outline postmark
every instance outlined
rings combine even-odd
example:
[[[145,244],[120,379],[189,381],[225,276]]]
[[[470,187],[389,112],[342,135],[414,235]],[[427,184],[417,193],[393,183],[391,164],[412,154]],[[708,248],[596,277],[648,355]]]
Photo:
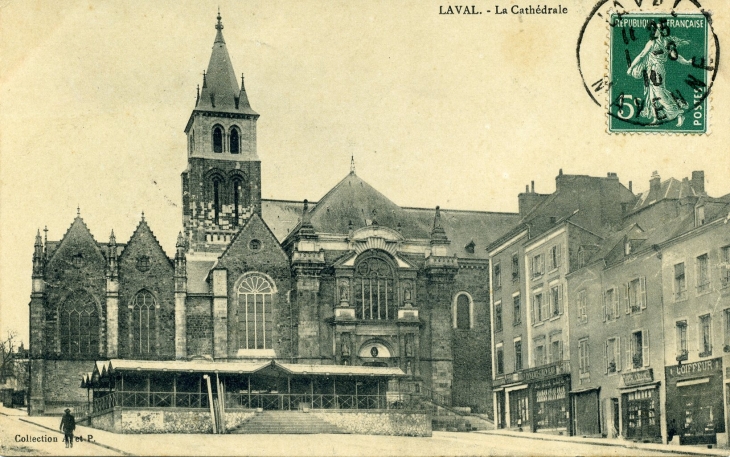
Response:
[[[696,1],[688,2],[685,9],[679,8],[682,0],[675,0],[670,8],[660,2],[642,2],[638,0],[629,9],[615,0],[606,0],[598,2],[586,20],[579,36],[577,51],[578,66],[586,91],[594,102],[604,110],[608,133],[623,133],[704,134],[709,133],[711,105],[710,95],[719,64],[719,45],[712,29],[712,15]]]

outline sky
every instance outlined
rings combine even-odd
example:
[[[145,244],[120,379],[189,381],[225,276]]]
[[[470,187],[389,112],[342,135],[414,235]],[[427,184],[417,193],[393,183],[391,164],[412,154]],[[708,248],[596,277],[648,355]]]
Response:
[[[236,72],[244,73],[249,100],[258,114],[258,153],[262,163],[262,198],[316,201],[349,172],[351,155],[355,158],[357,174],[401,206],[517,212],[517,195],[533,180],[538,193],[552,193],[557,172],[603,176],[614,171],[625,185],[632,180],[635,193],[646,189],[652,172],[681,179],[704,169],[708,194],[718,196],[730,193],[730,100],[727,66],[720,65],[712,93],[709,135],[611,135],[606,132],[606,113],[587,96],[575,59],[579,31],[594,5],[589,1],[571,0],[547,3],[568,7],[567,15],[494,15],[494,2],[472,2],[483,15],[438,15],[441,2],[404,0],[356,2],[320,1],[22,1],[0,0],[0,327],[0,334],[13,329],[27,342],[33,244],[36,231],[47,226],[49,240],[61,239],[78,210],[97,240],[106,243],[113,228],[119,242],[127,242],[143,213],[167,253],[172,256],[177,233],[182,229],[180,173],[187,167],[185,130],[215,37],[215,17],[220,6],[227,46]],[[730,43],[730,7],[723,0],[701,0],[712,16],[719,43]],[[595,64],[606,60],[599,27],[590,46],[582,51]]]

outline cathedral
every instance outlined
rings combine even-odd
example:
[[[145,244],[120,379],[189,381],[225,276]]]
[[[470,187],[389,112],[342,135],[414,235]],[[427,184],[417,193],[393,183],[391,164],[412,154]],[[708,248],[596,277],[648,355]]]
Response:
[[[266,165],[266,154],[257,152],[257,113],[232,67],[219,14],[211,56],[195,104],[184,131],[187,138],[187,167],[182,173],[182,225],[173,258],[165,253],[143,215],[129,241],[117,240],[113,232],[103,239],[93,236],[79,213],[60,240],[49,240],[38,233],[35,243],[30,306],[30,414],[54,414],[69,406],[81,409],[91,400],[83,382],[103,378],[112,367],[129,369],[118,390],[175,391],[179,407],[181,391],[200,392],[199,378],[185,381],[184,376],[204,372],[226,375],[229,392],[252,392],[252,373],[261,374],[256,392],[295,392],[297,379],[314,394],[332,375],[398,377],[400,384],[428,391],[445,405],[469,407],[474,411],[492,415],[488,245],[506,234],[518,221],[518,214],[406,207],[398,206],[356,174],[354,164],[339,182],[316,202],[261,199],[261,167]],[[150,372],[146,379],[133,377],[141,369]],[[289,385],[283,385],[278,374],[286,373]],[[368,383],[356,382],[353,389],[365,389]],[[336,389],[346,389],[344,381],[336,381]],[[174,372],[174,384],[164,378]],[[321,373],[317,382],[305,379]]]

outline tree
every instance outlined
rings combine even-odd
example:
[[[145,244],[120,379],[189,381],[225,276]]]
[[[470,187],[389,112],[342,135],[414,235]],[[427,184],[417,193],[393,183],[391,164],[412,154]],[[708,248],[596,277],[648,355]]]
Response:
[[[0,383],[4,384],[9,377],[14,377],[15,367],[15,354],[14,354],[17,335],[16,331],[8,331],[5,338],[0,341]]]

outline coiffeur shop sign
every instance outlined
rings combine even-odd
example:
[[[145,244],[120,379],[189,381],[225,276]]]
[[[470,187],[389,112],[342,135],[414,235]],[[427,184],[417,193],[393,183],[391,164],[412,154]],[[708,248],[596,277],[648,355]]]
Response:
[[[721,373],[722,369],[721,359],[719,358],[714,359],[683,364],[669,367],[668,372],[668,377],[677,378],[693,377],[714,374],[716,371]]]

